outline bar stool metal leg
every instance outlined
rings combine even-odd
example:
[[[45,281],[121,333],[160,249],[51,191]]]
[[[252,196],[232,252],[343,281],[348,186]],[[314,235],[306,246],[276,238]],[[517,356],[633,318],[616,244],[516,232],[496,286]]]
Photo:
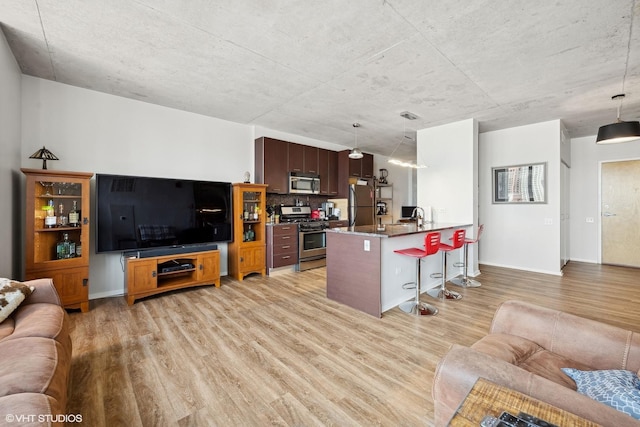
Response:
[[[469,262],[468,261],[468,249],[469,243],[464,243],[464,262],[462,263],[463,273],[462,277],[457,277],[453,278],[450,282],[455,285],[468,288],[478,287],[482,286],[480,282],[470,278],[468,275]]]
[[[417,258],[417,276],[415,289],[416,291],[415,299],[401,303],[398,308],[407,313],[419,316],[423,316],[434,315],[438,313],[438,309],[434,306],[421,301],[420,302],[421,286],[421,258]]]
[[[445,285],[446,281],[446,256],[449,251],[442,251],[442,267],[443,275],[440,287],[429,289],[427,292],[428,295],[436,299],[445,300],[458,300],[462,298],[462,296],[460,293],[447,289]]]

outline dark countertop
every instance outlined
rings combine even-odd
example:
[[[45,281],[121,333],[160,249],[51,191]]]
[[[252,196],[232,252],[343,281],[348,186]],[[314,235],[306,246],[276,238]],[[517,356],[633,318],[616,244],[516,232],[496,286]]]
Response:
[[[348,227],[343,227],[327,229],[325,231],[330,232],[378,237],[382,238],[387,237],[395,237],[427,232],[461,228],[470,226],[473,224],[449,223],[428,223],[419,228],[413,223],[384,224],[384,230],[379,230],[377,225],[356,226]]]

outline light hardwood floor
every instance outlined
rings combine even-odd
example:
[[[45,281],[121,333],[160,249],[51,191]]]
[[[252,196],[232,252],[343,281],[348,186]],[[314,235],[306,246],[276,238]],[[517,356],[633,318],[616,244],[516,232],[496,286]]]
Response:
[[[441,310],[437,317],[414,318],[392,308],[379,319],[325,299],[325,268],[268,277],[250,276],[241,283],[224,276],[221,288],[201,287],[148,298],[127,307],[124,297],[92,301],[90,313],[71,312],[73,355],[68,413],[83,415],[84,425],[99,426],[364,426],[432,426],[433,405],[431,391],[435,366],[452,343],[470,345],[486,333],[496,307],[505,300],[521,299],[640,332],[640,272],[636,269],[571,262],[566,268],[563,278],[481,265],[481,288],[461,289],[463,300],[439,302],[423,296]]]

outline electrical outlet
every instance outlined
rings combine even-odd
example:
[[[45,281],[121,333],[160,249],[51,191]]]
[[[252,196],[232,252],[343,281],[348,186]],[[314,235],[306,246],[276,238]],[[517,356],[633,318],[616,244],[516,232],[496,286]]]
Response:
[[[551,218],[545,218],[544,221],[544,225],[553,225],[553,219]]]
[[[370,240],[364,240],[364,251],[370,251]]]
[[[594,217],[587,217],[586,219],[586,223],[594,223]]]
[[[395,269],[395,273],[396,275],[400,275],[400,274],[402,271],[401,267],[396,267]]]

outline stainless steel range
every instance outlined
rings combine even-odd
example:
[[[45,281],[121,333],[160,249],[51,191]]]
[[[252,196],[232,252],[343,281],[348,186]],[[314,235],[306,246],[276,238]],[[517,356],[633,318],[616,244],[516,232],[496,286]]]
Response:
[[[325,230],[329,225],[328,219],[311,219],[311,208],[308,206],[281,206],[281,222],[290,223],[297,223],[299,227],[299,265],[298,270],[301,271],[324,266],[326,265],[326,235]]]

